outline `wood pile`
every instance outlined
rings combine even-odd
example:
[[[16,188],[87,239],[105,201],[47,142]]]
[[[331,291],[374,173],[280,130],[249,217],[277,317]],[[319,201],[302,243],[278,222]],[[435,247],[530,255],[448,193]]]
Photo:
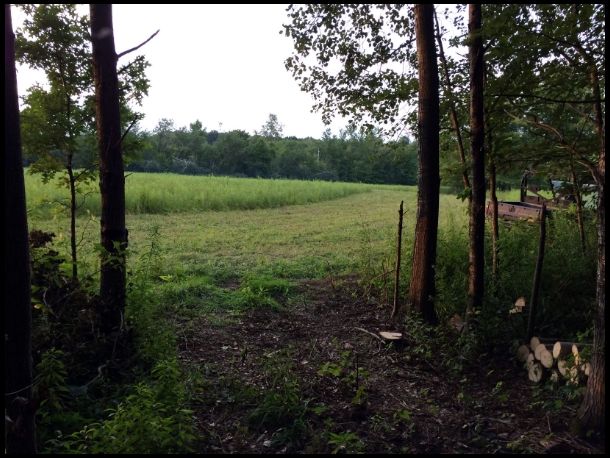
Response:
[[[585,383],[591,371],[591,364],[582,356],[583,349],[590,346],[590,344],[557,341],[550,339],[545,339],[534,336],[530,341],[519,346],[516,354],[518,361],[522,363],[530,381],[537,383],[548,380],[554,383],[567,382],[565,383],[576,385]]]

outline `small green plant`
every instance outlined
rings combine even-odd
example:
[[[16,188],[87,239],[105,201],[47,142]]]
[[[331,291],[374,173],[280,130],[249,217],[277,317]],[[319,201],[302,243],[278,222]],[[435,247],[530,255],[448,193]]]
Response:
[[[370,417],[369,422],[373,431],[378,432],[386,433],[392,431],[392,426],[383,415],[377,414]]]
[[[340,364],[329,362],[325,362],[318,371],[318,375],[325,376],[340,377],[344,369],[344,366]]]
[[[350,431],[339,433],[329,433],[328,444],[333,447],[332,454],[345,453],[360,453],[364,451],[364,444],[357,434]]]
[[[278,301],[286,298],[293,286],[286,280],[273,278],[266,276],[251,276],[244,279],[240,288],[234,294],[233,304],[236,309],[261,308],[268,307],[274,309],[280,308],[280,304]]]
[[[503,383],[502,381],[498,381],[495,386],[492,390],[492,395],[497,397],[499,401],[499,402],[504,403],[508,400],[509,395],[505,392],[503,392]]]
[[[412,417],[412,413],[408,410],[402,409],[393,414],[393,419],[396,427],[402,430],[402,435],[405,439],[409,437],[414,433],[415,429],[415,423]]]
[[[327,407],[324,403],[320,403],[313,407],[309,409],[316,415],[321,416],[329,410],[328,405]]]
[[[318,375],[323,376],[328,376],[337,379],[346,389],[350,391],[354,390],[354,395],[351,401],[353,405],[363,405],[367,399],[367,395],[365,390],[366,381],[369,375],[367,371],[357,364],[357,357],[350,351],[342,351],[339,362],[325,362],[318,371]]]
[[[67,377],[67,373],[62,359],[65,355],[62,351],[53,348],[45,352],[42,357],[40,362],[36,367],[36,381],[34,385],[34,396],[39,400],[40,404],[39,414],[43,416],[48,415],[49,411],[56,410],[61,410],[69,392],[66,381]]]
[[[292,371],[292,364],[290,360],[290,351],[274,355],[272,359],[264,363],[264,371],[267,385],[262,397],[257,403],[256,408],[250,413],[248,420],[251,430],[260,431],[267,429],[277,429],[274,435],[274,441],[278,443],[292,443],[300,441],[307,431],[307,424],[306,415],[308,411],[309,400],[304,400],[298,380]]]
[[[523,434],[516,439],[515,439],[507,443],[506,447],[510,450],[515,453],[534,453],[531,447],[527,443],[527,437]]]

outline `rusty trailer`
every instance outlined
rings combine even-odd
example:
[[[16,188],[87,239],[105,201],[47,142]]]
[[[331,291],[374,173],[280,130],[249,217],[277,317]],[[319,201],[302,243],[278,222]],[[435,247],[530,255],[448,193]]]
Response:
[[[512,202],[498,201],[498,217],[507,220],[525,220],[529,222],[536,222],[540,221],[542,213],[542,207],[539,205],[522,202]],[[493,211],[492,202],[488,201],[485,213],[488,218],[493,217]]]
[[[547,208],[547,215],[550,216],[552,210],[558,210],[567,208],[573,201],[573,195],[564,196],[556,195],[554,184],[549,180],[550,185],[553,192],[553,198],[547,198],[540,194],[541,188],[535,185],[528,185],[528,178],[533,172],[526,170],[521,180],[520,193],[520,200],[515,202],[502,201],[498,201],[498,217],[507,220],[523,220],[534,223],[540,221],[542,212],[542,204],[544,203]],[[488,218],[493,217],[493,210],[492,203],[488,202],[485,213]],[[535,195],[528,195],[528,191],[534,194]]]

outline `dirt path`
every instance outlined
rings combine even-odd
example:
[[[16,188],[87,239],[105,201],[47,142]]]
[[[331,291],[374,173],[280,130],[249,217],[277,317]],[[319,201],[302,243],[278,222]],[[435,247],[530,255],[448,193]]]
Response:
[[[531,386],[526,383],[524,373],[509,361],[495,366],[483,362],[478,368],[451,375],[430,352],[431,345],[420,345],[408,330],[405,343],[397,345],[384,342],[371,335],[389,329],[388,309],[358,295],[355,279],[343,279],[340,285],[329,280],[303,282],[300,287],[301,299],[280,310],[254,309],[227,324],[203,319],[185,334],[180,350],[182,362],[204,375],[193,405],[201,438],[198,451],[205,453],[296,453],[360,452],[381,453],[595,453],[595,449],[568,434],[568,421],[575,413],[567,406],[549,412],[533,402]],[[489,361],[506,361],[506,356],[488,355]]]

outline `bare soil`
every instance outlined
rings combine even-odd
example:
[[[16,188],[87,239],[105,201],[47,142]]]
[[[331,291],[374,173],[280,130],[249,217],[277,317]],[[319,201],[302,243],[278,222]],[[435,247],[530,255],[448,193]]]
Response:
[[[301,300],[295,301],[278,310],[254,309],[224,323],[204,318],[184,332],[179,355],[184,365],[200,369],[204,379],[192,406],[201,438],[197,451],[203,453],[328,453],[332,452],[409,453],[602,453],[604,449],[576,438],[569,433],[569,420],[575,416],[574,405],[546,411],[534,402],[533,390],[523,369],[506,354],[483,355],[479,363],[457,373],[448,371],[437,354],[425,354],[407,328],[403,340],[397,343],[387,342],[377,337],[379,331],[394,330],[389,320],[390,309],[371,298],[362,298],[355,278],[304,281],[299,286]],[[287,396],[287,403],[296,401],[289,395],[296,390],[298,403],[304,406],[297,419],[289,419],[286,424],[299,420],[306,427],[294,430],[294,425],[252,420],[253,412],[261,408],[270,393]],[[278,386],[278,375],[291,389]],[[272,366],[275,360],[284,361],[284,365]]]

